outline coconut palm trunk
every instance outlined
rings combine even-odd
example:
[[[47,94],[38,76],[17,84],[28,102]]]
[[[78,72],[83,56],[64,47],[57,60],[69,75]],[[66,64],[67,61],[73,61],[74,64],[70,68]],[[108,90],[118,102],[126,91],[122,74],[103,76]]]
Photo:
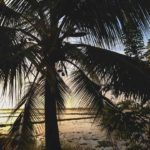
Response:
[[[45,146],[46,146],[45,150],[61,150],[60,146],[59,133],[57,121],[57,117],[56,104],[55,96],[56,86],[55,72],[52,68],[52,70],[49,78],[48,76],[45,82]]]

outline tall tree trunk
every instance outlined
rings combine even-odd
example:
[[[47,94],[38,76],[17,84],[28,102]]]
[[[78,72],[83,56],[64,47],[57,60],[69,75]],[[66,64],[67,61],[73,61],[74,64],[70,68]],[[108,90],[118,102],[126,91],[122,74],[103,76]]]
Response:
[[[54,72],[53,68],[51,73],[47,78],[45,84],[45,140],[46,150],[61,150],[59,137],[59,133],[57,121],[57,115],[56,106],[55,95],[56,87],[56,83],[55,70]]]

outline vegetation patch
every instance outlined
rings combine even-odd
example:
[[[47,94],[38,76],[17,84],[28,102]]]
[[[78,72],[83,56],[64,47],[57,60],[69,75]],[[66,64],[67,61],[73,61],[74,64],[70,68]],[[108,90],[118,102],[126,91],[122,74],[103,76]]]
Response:
[[[98,141],[98,143],[97,147],[109,147],[114,145],[109,141]]]
[[[139,144],[133,143],[132,143],[128,146],[127,150],[146,150],[148,149],[143,146]]]

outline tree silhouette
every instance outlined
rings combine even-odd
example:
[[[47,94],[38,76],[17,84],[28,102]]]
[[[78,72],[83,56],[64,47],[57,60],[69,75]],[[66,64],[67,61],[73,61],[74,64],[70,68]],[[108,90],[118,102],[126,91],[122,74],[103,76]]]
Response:
[[[127,21],[127,22],[124,28],[123,41],[123,45],[124,43],[125,48],[124,50],[126,55],[132,57],[133,57],[140,60],[144,58],[144,51],[143,51],[145,48],[144,43],[143,36],[141,32],[141,30],[140,30],[130,22]]]
[[[64,99],[63,95],[69,91],[69,88],[63,80],[61,76],[67,76],[69,63],[75,68],[72,74],[72,88],[77,95],[81,96],[80,100],[84,101],[89,107],[99,112],[104,102],[109,103],[108,99],[102,94],[113,89],[116,96],[123,94],[127,97],[138,97],[143,103],[149,100],[150,96],[150,77],[149,75],[150,71],[149,66],[142,62],[120,54],[104,49],[105,45],[109,46],[113,45],[121,38],[122,32],[122,28],[125,22],[126,13],[130,16],[130,20],[141,30],[145,30],[149,22],[149,3],[145,0],[142,1],[138,0],[114,0],[110,1],[102,0],[43,0],[5,0],[0,3],[0,80],[4,90],[4,94],[8,89],[10,94],[14,97],[19,94],[22,99],[18,101],[17,105],[12,115],[20,108],[23,108],[11,129],[9,133],[10,138],[5,142],[4,149],[22,150],[26,150],[29,143],[34,137],[35,133],[35,129],[32,122],[38,120],[39,107],[44,106],[45,114],[45,140],[46,150],[60,150],[59,135],[57,121],[57,109],[60,113],[64,108]],[[27,81],[29,84],[25,93],[21,92]],[[98,80],[95,81],[96,76]]]

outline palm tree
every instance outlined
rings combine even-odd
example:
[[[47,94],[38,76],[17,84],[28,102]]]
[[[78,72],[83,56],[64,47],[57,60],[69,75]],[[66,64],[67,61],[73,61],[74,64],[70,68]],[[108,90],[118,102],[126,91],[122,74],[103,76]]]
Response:
[[[74,92],[81,97],[80,100],[98,112],[102,107],[104,102],[112,105],[103,93],[112,90],[116,96],[124,94],[126,98],[131,97],[137,98],[144,103],[149,100],[150,96],[150,75],[149,77],[150,70],[148,65],[141,61],[135,60],[129,57],[104,49],[105,44],[109,47],[120,40],[126,16],[141,30],[145,30],[149,23],[149,4],[146,0],[140,1],[128,0],[124,1],[120,0],[114,0],[110,1],[102,0],[54,0],[6,0],[0,2],[0,78],[3,84],[4,94],[8,89],[13,98],[19,94],[19,98],[24,94],[23,98],[19,101],[13,113],[15,113],[19,108],[24,107],[11,129],[9,135],[13,138],[9,138],[4,147],[11,149],[27,149],[26,146],[34,137],[34,126],[32,122],[38,119],[38,110],[39,106],[43,105],[45,110],[45,134],[46,150],[61,150],[60,145],[57,121],[57,110],[64,110],[64,101],[63,94],[69,92],[69,88],[63,80],[61,76],[68,76],[68,66],[75,68],[72,74],[72,87]],[[25,93],[21,92],[25,81],[30,83]]]

